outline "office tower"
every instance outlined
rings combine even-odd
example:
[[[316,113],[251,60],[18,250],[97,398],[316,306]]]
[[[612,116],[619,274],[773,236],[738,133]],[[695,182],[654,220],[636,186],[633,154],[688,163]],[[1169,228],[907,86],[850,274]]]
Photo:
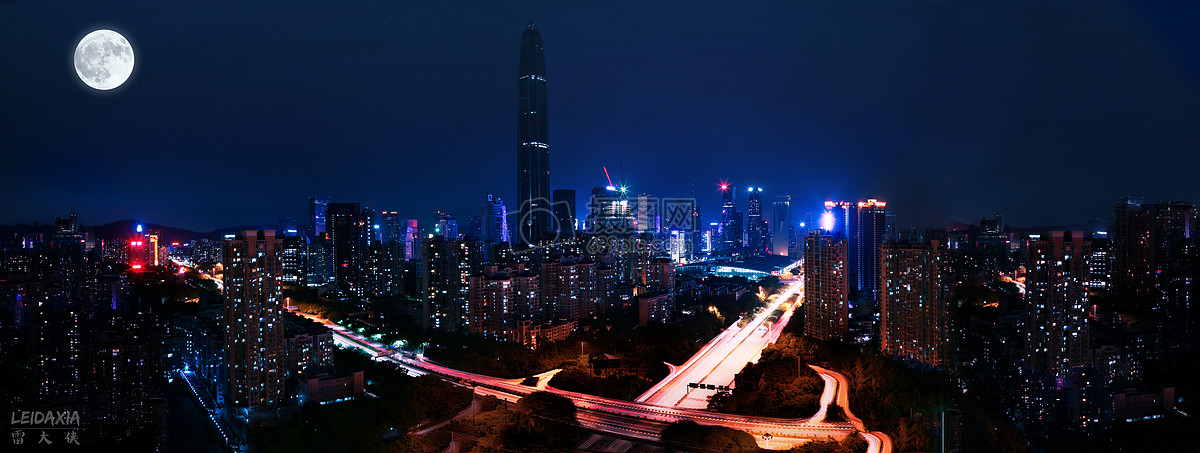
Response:
[[[473,215],[469,217],[469,223],[466,235],[463,237],[466,239],[482,241],[484,236],[483,223],[482,217],[479,215]]]
[[[1114,249],[1113,264],[1112,291],[1114,303],[1119,310],[1137,312],[1157,306],[1159,301],[1155,290],[1154,273],[1156,265],[1154,233],[1154,216],[1152,205],[1144,205],[1140,199],[1124,197],[1114,207],[1114,227],[1110,231]]]
[[[612,186],[606,187],[593,187],[591,199],[589,205],[589,217],[591,221],[589,225],[589,232],[596,234],[629,234],[633,232],[635,219],[633,210],[623,192]]]
[[[295,218],[286,217],[279,220],[279,230],[280,236],[286,237],[299,235],[298,228],[298,223]]]
[[[457,221],[455,216],[440,211],[437,213],[438,217],[434,232],[435,236],[445,239],[458,239],[458,232]]]
[[[304,255],[303,259],[304,269],[304,276],[303,280],[306,285],[310,287],[322,286],[331,281],[330,262],[330,249],[327,242],[322,238],[306,237],[304,247]]]
[[[330,239],[333,268],[333,278],[337,289],[347,295],[360,296],[366,294],[362,285],[361,267],[367,251],[368,239],[367,225],[362,216],[362,209],[360,203],[328,203],[326,214],[326,233]]]
[[[482,225],[483,231],[482,240],[489,248],[497,244],[509,242],[509,229],[507,221],[507,214],[506,207],[499,197],[495,197],[491,194],[488,194],[486,203],[482,206],[481,211]]]
[[[591,317],[598,313],[603,297],[597,263],[575,257],[564,257],[560,259],[544,262],[541,268],[542,300],[542,308],[552,318],[560,318],[570,320],[577,320]]]
[[[1098,289],[1106,289],[1110,287],[1112,279],[1113,251],[1113,245],[1112,240],[1105,238],[1097,238],[1094,231],[1091,241],[1092,245],[1090,254],[1088,257],[1088,262],[1090,270],[1090,277],[1087,283],[1088,287]]]
[[[555,189],[553,192],[553,209],[557,234],[560,239],[564,239],[573,237],[576,229],[576,194],[574,189]]]
[[[825,202],[827,213],[832,213],[831,217],[823,216],[822,221],[832,220],[832,230],[835,235],[842,235],[848,242],[848,280],[851,299],[866,301],[869,308],[877,306],[879,286],[879,247],[885,235],[887,220],[886,202],[873,199],[857,202]]]
[[[381,242],[386,244],[391,243],[398,244],[401,248],[404,243],[404,234],[405,236],[404,221],[399,216],[397,211],[380,211],[381,238]]]
[[[274,231],[266,230],[235,232],[235,238],[224,241],[224,275],[226,303],[224,316],[225,360],[228,370],[227,402],[232,408],[253,411],[277,406],[283,402],[284,394],[285,365],[283,308],[280,281],[279,244]],[[246,415],[243,411],[235,415]]]
[[[633,210],[634,214],[634,225],[636,233],[648,233],[657,234],[660,229],[660,217],[658,200],[648,194],[642,193],[635,198]]]
[[[278,238],[280,272],[279,277],[280,281],[284,283],[297,285],[304,284],[306,275],[305,259],[307,242],[309,238],[302,236],[284,236]]]
[[[329,197],[309,197],[309,215],[308,219],[309,225],[309,230],[308,234],[313,237],[322,237],[326,231],[326,219],[327,207],[329,203]]]
[[[851,269],[851,289],[857,299],[864,299],[877,306],[879,299],[879,271],[880,245],[886,233],[886,222],[887,214],[885,202],[872,199],[857,204],[856,221],[852,226],[852,235],[848,237]]]
[[[722,217],[720,237],[720,250],[726,250],[740,248],[744,246],[743,237],[743,223],[741,212],[736,210],[736,188],[730,184],[724,183],[720,186],[722,194]]]
[[[882,354],[928,367],[943,368],[951,364],[952,352],[950,345],[951,328],[950,323],[951,293],[954,285],[946,271],[945,241],[934,239],[927,240],[914,233],[905,233],[898,240],[886,242],[882,247],[882,285],[880,309],[880,348]]]
[[[469,299],[470,329],[472,333],[503,341],[520,341],[520,321],[536,321],[540,313],[539,305],[540,289],[539,276],[523,269],[500,269],[495,266],[485,266],[482,275],[469,277]]]
[[[1049,231],[1041,234],[1041,240],[1030,240],[1026,288],[1025,332],[1024,352],[1031,375],[1027,385],[1027,414],[1031,420],[1046,420],[1064,396],[1060,392],[1071,386],[1072,376],[1088,364],[1089,333],[1087,280],[1089,275],[1088,260],[1091,244],[1080,231]]]
[[[780,200],[774,202],[774,212],[772,226],[772,236],[771,253],[777,255],[786,256],[790,256],[789,250],[793,231],[790,213],[790,196],[785,195],[779,196]]]
[[[421,260],[421,251],[425,249],[421,244],[421,239],[417,219],[408,219],[405,224],[404,229],[404,256],[405,260]]]
[[[749,187],[748,190],[748,198],[746,222],[747,240],[747,246],[752,249],[755,254],[768,253],[771,245],[768,243],[769,235],[768,222],[763,219],[762,196],[762,188]]]
[[[805,264],[804,268],[805,288],[803,305],[804,313],[804,334],[820,340],[841,340],[848,334],[849,303],[848,296],[847,263],[847,243],[845,239],[832,235],[828,231],[816,230],[804,238]]]
[[[688,226],[687,233],[690,239],[690,249],[688,254],[689,258],[695,260],[707,250],[705,242],[705,237],[700,209],[698,202],[695,198],[693,191],[691,199],[692,203],[691,222]]]
[[[369,248],[378,244],[382,241],[381,232],[381,227],[377,221],[376,212],[371,208],[364,206],[360,214],[360,219],[366,239],[366,246]]]
[[[144,243],[147,255],[146,264],[157,266],[165,265],[169,262],[160,240],[161,232],[156,229],[148,229],[144,236]]]
[[[546,91],[547,84],[542,37],[531,21],[522,35],[518,81],[518,175],[517,202],[519,207],[518,224],[518,236],[513,242],[522,247],[539,242],[551,226],[549,217],[552,213],[550,204],[551,192],[549,184],[549,153]]]

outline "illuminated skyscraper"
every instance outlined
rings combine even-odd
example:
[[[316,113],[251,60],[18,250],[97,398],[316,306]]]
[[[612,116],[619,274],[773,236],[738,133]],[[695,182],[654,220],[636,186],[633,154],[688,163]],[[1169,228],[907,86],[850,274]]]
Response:
[[[720,187],[722,194],[722,218],[720,236],[720,243],[719,250],[726,250],[744,247],[743,236],[743,223],[741,212],[736,209],[736,187],[726,183],[722,183]]]
[[[381,242],[385,244],[392,243],[403,244],[404,230],[404,226],[403,219],[400,218],[397,211],[380,211],[381,219]]]
[[[225,357],[228,378],[227,403],[235,409],[256,410],[277,406],[283,403],[285,374],[284,325],[280,278],[279,245],[274,231],[250,230],[236,233],[235,238],[226,240],[224,246],[224,277],[226,301],[224,317]]]
[[[309,215],[308,219],[309,225],[309,235],[313,237],[321,237],[326,231],[326,217],[327,207],[329,203],[329,197],[310,197],[309,202]]]
[[[845,240],[822,230],[815,230],[804,238],[804,249],[805,263],[804,267],[805,289],[803,305],[804,315],[804,335],[821,340],[841,340],[847,335],[849,314],[847,276],[847,244]]]
[[[506,208],[503,202],[498,198],[488,193],[486,202],[481,209],[481,214],[483,234],[482,238],[484,242],[489,248],[497,244],[509,242],[508,231],[507,216]]]
[[[549,154],[546,92],[547,84],[542,37],[531,21],[521,39],[518,85],[518,176],[517,202],[519,209],[517,236],[513,242],[521,246],[538,242],[551,226],[551,191],[549,183]]]
[[[763,219],[762,192],[762,187],[750,187],[748,191],[749,196],[748,199],[746,223],[747,239],[747,245],[757,253],[766,253],[770,247],[767,222]]]
[[[774,203],[774,213],[771,231],[772,244],[771,242],[771,253],[776,255],[789,256],[792,239],[794,233],[791,221],[790,208],[790,195],[779,196],[780,200]]]
[[[825,202],[826,210],[832,214],[832,231],[835,236],[840,235],[848,241],[848,280],[851,299],[859,299],[878,304],[879,280],[879,248],[886,233],[887,219],[886,202],[873,199],[858,202]]]
[[[329,203],[326,218],[326,231],[330,238],[331,244],[334,281],[338,289],[349,295],[359,296],[363,295],[362,276],[361,268],[367,249],[369,239],[366,222],[363,218],[363,211],[359,203]]]
[[[435,236],[445,239],[449,239],[451,240],[458,239],[458,229],[456,217],[453,215],[442,212],[438,212],[438,219],[435,228]]]

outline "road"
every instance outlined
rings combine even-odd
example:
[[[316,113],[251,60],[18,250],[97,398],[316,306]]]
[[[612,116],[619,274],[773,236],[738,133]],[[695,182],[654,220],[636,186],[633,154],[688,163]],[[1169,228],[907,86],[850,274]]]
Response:
[[[845,377],[829,370],[813,367],[826,383],[820,412],[812,417],[799,419],[784,419],[709,412],[685,406],[688,382],[732,382],[732,376],[751,360],[755,360],[763,347],[776,338],[786,319],[781,319],[776,328],[765,330],[767,317],[793,294],[803,291],[803,282],[794,281],[744,328],[732,326],[704,347],[692,358],[636,401],[625,401],[566,391],[543,385],[553,372],[543,373],[537,387],[522,385],[520,379],[504,379],[456,370],[432,362],[421,356],[397,351],[323,319],[304,315],[329,327],[339,344],[359,348],[376,356],[376,360],[392,362],[411,375],[434,374],[454,381],[474,385],[478,392],[512,402],[541,388],[569,399],[578,407],[580,426],[626,438],[658,441],[662,427],[677,421],[689,420],[708,425],[717,425],[745,431],[755,436],[761,448],[786,449],[816,439],[843,439],[856,433],[867,439],[872,453],[890,453],[890,441],[880,433],[865,433],[861,422],[849,411]],[[831,402],[838,404],[847,415],[847,422],[825,422],[825,406]],[[660,401],[668,404],[656,404],[650,401]]]
[[[717,336],[680,367],[674,368],[666,378],[638,397],[635,401],[663,406],[698,409],[707,409],[707,398],[717,390],[688,388],[688,383],[722,386],[731,386],[735,376],[749,363],[757,359],[763,348],[777,339],[791,316],[792,310],[787,310],[781,319],[774,323],[768,321],[771,313],[778,309],[794,295],[803,296],[804,283],[802,277],[784,282],[787,286],[768,303],[767,307],[742,327],[738,328],[736,323]]]

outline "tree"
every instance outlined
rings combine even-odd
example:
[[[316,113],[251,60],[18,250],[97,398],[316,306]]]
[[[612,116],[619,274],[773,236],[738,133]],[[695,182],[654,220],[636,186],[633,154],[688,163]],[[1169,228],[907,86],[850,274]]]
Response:
[[[757,452],[759,448],[753,436],[746,432],[725,427],[702,425],[690,420],[672,423],[662,430],[661,435],[662,441],[678,451],[699,452]]]
[[[538,391],[525,396],[518,400],[514,408],[518,415],[518,419],[516,423],[506,428],[502,434],[503,444],[508,447],[525,448],[566,448],[573,445],[579,439],[579,433],[576,407],[569,399],[550,392]]]

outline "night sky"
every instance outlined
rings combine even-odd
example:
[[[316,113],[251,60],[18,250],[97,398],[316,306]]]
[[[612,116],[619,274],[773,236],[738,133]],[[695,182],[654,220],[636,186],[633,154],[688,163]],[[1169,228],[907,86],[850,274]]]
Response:
[[[304,216],[309,195],[330,195],[334,201],[359,201],[429,224],[438,208],[465,218],[477,214],[488,190],[515,206],[518,41],[527,22],[535,21],[546,42],[552,187],[577,189],[582,212],[590,186],[606,185],[602,165],[638,193],[685,197],[694,186],[708,221],[719,211],[718,180],[764,187],[767,197],[790,193],[797,215],[818,209],[824,199],[884,198],[903,225],[938,226],[1000,212],[1017,225],[1067,224],[1112,214],[1112,205],[1121,195],[1200,201],[1200,2],[1184,0],[1132,3],[1092,0],[1045,5],[1032,1],[786,1],[735,7],[728,1],[642,2],[307,2],[131,2],[0,1],[0,179],[0,224],[47,222],[76,205],[82,221],[93,225],[128,218],[202,231]],[[71,58],[78,39],[97,28],[114,28],[135,46],[136,66],[129,82],[110,93],[89,89],[75,75]]]

